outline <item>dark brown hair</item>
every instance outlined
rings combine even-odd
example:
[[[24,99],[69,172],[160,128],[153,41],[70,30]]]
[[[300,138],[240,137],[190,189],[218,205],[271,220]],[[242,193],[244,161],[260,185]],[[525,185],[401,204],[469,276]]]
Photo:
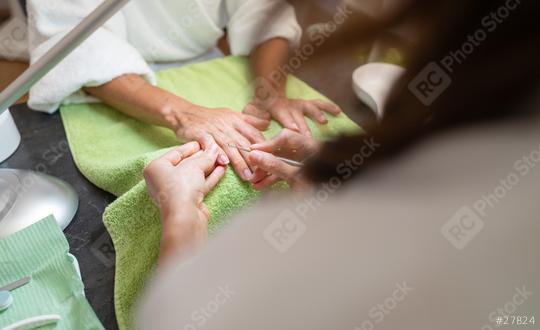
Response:
[[[456,0],[428,1],[419,0],[406,2],[402,9],[383,21],[371,25],[362,23],[359,19],[344,27],[334,39],[329,41],[322,51],[331,52],[334,47],[349,47],[356,44],[368,34],[389,28],[406,20],[415,20],[421,28],[420,41],[416,48],[409,50],[411,60],[407,64],[407,74],[396,87],[385,117],[380,124],[368,130],[366,134],[355,136],[344,136],[325,144],[319,155],[311,160],[305,170],[307,177],[318,183],[326,181],[335,176],[339,165],[356,154],[359,147],[367,140],[374,139],[380,146],[358,172],[362,172],[377,163],[385,161],[402,152],[419,140],[424,139],[437,132],[459,126],[516,115],[520,100],[538,86],[540,74],[540,49],[539,2],[531,0],[475,1]],[[450,86],[429,106],[423,104],[411,91],[408,84],[431,63],[438,63],[448,55],[462,48],[472,34],[483,28],[486,35],[465,58],[460,58],[448,74],[451,80]]]

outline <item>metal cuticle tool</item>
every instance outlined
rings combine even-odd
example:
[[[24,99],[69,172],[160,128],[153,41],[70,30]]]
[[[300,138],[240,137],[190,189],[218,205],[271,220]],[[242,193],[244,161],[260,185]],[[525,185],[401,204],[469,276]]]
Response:
[[[274,156],[277,158],[287,164],[292,166],[299,167],[303,167],[305,163],[278,156]],[[248,153],[252,151],[251,149],[229,144],[229,147],[231,147]]]

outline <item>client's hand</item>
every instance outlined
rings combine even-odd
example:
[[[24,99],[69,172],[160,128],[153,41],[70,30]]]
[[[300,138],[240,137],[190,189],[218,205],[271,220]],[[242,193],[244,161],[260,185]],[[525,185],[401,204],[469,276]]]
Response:
[[[258,143],[264,141],[264,137],[259,130],[263,130],[267,128],[269,124],[269,120],[259,118],[242,114],[226,108],[209,108],[194,106],[181,110],[178,116],[176,128],[173,128],[179,137],[188,140],[194,140],[199,142],[204,148],[208,148],[210,143],[217,143],[220,148],[220,157],[218,161],[220,164],[225,165],[230,161],[236,173],[244,180],[250,180],[253,174],[247,161],[247,153],[241,151],[235,148],[231,148],[230,145],[234,145],[246,147],[253,143]]]
[[[251,146],[252,151],[249,156],[252,164],[257,167],[252,182],[255,189],[262,189],[268,187],[281,179],[286,181],[293,190],[298,191],[302,191],[310,188],[310,184],[301,174],[301,169],[287,164],[275,157],[278,156],[288,158],[293,160],[302,161],[314,154],[320,149],[320,144],[314,140],[298,133],[288,129],[283,129],[278,135],[271,140]]]
[[[160,257],[161,261],[173,254],[184,256],[191,255],[207,241],[207,227],[210,214],[203,200],[206,194],[211,191],[224,175],[225,167],[217,165],[216,161],[219,154],[219,146],[213,142],[206,150],[202,150],[197,142],[191,142],[173,149],[160,158],[149,164],[144,171],[144,175],[150,196],[159,208],[162,222],[162,233]]]
[[[197,105],[158,87],[153,86],[137,75],[124,75],[98,87],[85,88],[84,90],[92,95],[97,97],[113,107],[144,122],[169,128],[183,141],[198,141],[204,149],[208,149],[212,143],[217,142],[220,148],[220,156],[217,161],[222,165],[226,165],[230,162],[238,175],[245,180],[251,179],[252,173],[247,162],[247,154],[228,146],[230,144],[246,147],[253,143],[265,141],[260,131],[266,129],[270,123],[268,119],[263,119],[239,113],[227,108],[209,108]]]
[[[270,98],[264,101],[254,100],[244,108],[243,113],[251,115],[263,120],[273,118],[280,123],[283,127],[299,132],[308,137],[312,136],[304,117],[307,116],[320,124],[327,124],[327,120],[324,114],[326,112],[334,116],[338,115],[341,111],[339,107],[331,103],[320,100],[312,100],[290,99],[284,96],[274,98]]]

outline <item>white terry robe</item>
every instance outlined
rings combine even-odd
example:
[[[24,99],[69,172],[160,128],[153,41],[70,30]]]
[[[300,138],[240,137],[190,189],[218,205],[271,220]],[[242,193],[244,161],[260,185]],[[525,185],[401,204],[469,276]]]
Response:
[[[62,104],[93,102],[99,101],[83,92],[81,88],[101,85],[123,74],[139,74],[152,84],[157,82],[149,63],[184,61],[203,55],[213,49],[226,27],[232,55],[248,55],[255,46],[274,37],[281,37],[290,41],[291,47],[298,46],[301,36],[301,29],[296,20],[294,9],[283,0],[133,0],[69,55],[30,90],[29,106],[33,109],[52,113]],[[103,1],[96,0],[29,0],[27,4],[29,28],[29,47],[31,63],[35,62]]]

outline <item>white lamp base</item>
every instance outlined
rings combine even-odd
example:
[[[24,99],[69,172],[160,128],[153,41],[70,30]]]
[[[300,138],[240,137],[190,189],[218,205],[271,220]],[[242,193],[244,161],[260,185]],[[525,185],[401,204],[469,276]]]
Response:
[[[13,119],[8,108],[8,110],[0,114],[0,163],[4,161],[14,153],[18,147],[21,141],[21,137]]]

